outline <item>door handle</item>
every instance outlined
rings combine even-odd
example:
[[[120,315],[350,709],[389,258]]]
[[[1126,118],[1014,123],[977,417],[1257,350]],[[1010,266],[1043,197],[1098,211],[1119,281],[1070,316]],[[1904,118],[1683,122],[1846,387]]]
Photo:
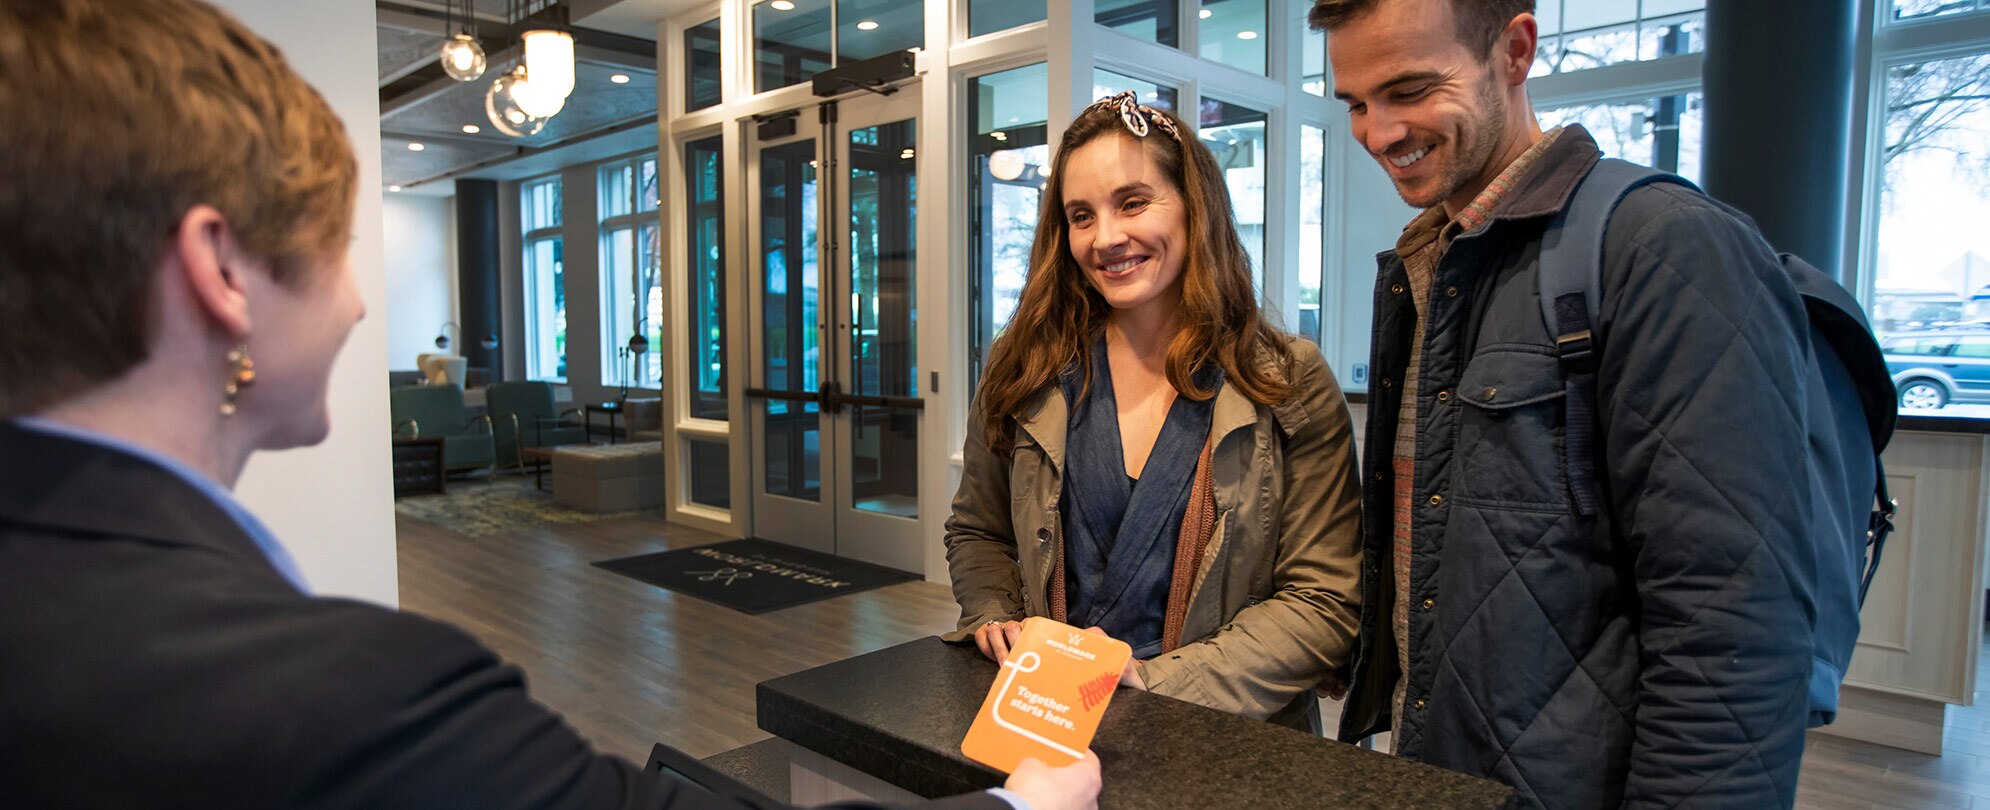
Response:
[[[840,391],[840,385],[834,381],[823,381],[820,386],[818,392],[818,397],[822,410],[831,415],[839,415],[846,398]]]

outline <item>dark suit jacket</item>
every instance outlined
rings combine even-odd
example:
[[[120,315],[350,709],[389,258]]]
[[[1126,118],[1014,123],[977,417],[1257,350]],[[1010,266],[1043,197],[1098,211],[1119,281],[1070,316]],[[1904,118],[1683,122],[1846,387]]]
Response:
[[[300,596],[229,516],[176,476],[140,458],[0,422],[0,807],[733,808],[746,806],[676,781],[647,776],[624,760],[598,754],[554,713],[528,698],[520,672],[453,627],[357,601]],[[978,793],[945,802],[948,807],[1005,809],[1000,798]]]

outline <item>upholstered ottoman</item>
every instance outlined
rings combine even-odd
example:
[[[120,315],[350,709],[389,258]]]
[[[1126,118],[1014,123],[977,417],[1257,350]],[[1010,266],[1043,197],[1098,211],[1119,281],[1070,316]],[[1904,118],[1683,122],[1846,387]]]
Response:
[[[561,505],[588,512],[608,512],[658,508],[664,504],[664,463],[660,441],[616,445],[559,447],[552,454],[553,499]]]

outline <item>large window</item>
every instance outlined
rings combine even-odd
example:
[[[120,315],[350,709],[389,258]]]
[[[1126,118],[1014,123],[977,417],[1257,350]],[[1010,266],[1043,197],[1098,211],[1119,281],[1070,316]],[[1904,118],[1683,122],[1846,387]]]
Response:
[[[968,18],[968,36],[975,37],[1045,20],[1047,16],[1047,0],[967,0]]]
[[[1014,313],[1027,275],[1042,191],[1050,161],[1047,124],[1047,104],[1042,90],[1048,82],[1046,65],[1037,64],[971,79],[969,83],[969,177],[972,244],[970,251],[970,385],[976,385],[988,350]]]
[[[716,136],[688,143],[685,151],[685,163],[690,312],[687,355],[690,361],[690,415],[699,419],[726,420],[728,412],[725,317],[726,299],[724,246],[722,137]]]
[[[695,111],[717,105],[723,101],[723,72],[721,58],[721,34],[720,21],[716,19],[685,30],[685,49],[686,61],[684,78],[685,111]]]
[[[869,59],[889,53],[910,50],[924,45],[924,0],[837,0],[837,50],[839,63]]]
[[[1296,326],[1299,334],[1317,343],[1323,341],[1322,282],[1325,242],[1326,157],[1326,133],[1324,129],[1302,124],[1301,133],[1299,237],[1299,322]]]
[[[924,0],[765,0],[751,6],[754,35],[755,92],[765,92],[809,81],[815,74],[839,64],[920,48],[924,45]]]
[[[1990,200],[1990,52],[1885,65],[1880,95],[1882,129],[1875,132],[1879,182],[1870,304],[1873,326],[1880,333],[1906,409],[1990,418],[1990,314]],[[1899,5],[1927,17],[1947,13],[1933,3],[1917,4],[1902,0]],[[1969,8],[1969,2],[1951,2],[1945,6]]]
[[[1969,13],[1973,11],[1990,10],[1990,0],[1891,0],[1893,20],[1915,20]]]
[[[1205,97],[1201,102],[1199,138],[1213,152],[1223,173],[1236,217],[1239,235],[1250,258],[1254,283],[1262,292],[1266,235],[1266,125],[1266,113]]]
[[[1199,55],[1205,59],[1257,74],[1266,74],[1266,0],[1202,0],[1199,12]]]
[[[1093,93],[1094,99],[1103,98],[1128,90],[1135,91],[1142,104],[1148,106],[1177,113],[1178,91],[1174,88],[1135,78],[1103,69],[1094,69]]]
[[[656,213],[659,200],[656,157],[652,155],[604,164],[598,171],[601,312],[602,380],[605,385],[659,387],[661,355],[649,349],[661,347],[661,265],[659,224]]]
[[[1544,129],[1570,124],[1581,124],[1594,137],[1605,155],[1675,173],[1695,182],[1700,180],[1704,117],[1701,95],[1696,92],[1649,100],[1572,106],[1542,111],[1539,117]]]
[[[1098,24],[1138,39],[1172,47],[1180,46],[1178,30],[1179,0],[1098,0],[1095,4],[1095,19]]]
[[[764,92],[807,81],[815,74],[830,67],[832,55],[831,0],[765,0],[754,5],[752,14],[755,46],[755,92]]]
[[[567,327],[563,255],[561,184],[557,176],[525,183],[521,188],[523,243],[523,262],[527,374],[530,379],[564,382],[567,375],[566,353]]]
[[[1705,50],[1705,0],[1544,0],[1539,4],[1540,42],[1533,76],[1564,73],[1628,62],[1647,61]]]

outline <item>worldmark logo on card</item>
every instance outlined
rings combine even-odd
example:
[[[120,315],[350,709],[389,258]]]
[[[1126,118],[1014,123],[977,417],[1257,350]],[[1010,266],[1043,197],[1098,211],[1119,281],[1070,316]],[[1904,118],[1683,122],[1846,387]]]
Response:
[[[1035,758],[1053,766],[1068,765],[1080,759],[1092,740],[1132,652],[1128,644],[1039,616],[1025,620],[1019,640],[1012,648],[963,743],[963,754],[1006,773],[1012,772],[1025,758]]]

